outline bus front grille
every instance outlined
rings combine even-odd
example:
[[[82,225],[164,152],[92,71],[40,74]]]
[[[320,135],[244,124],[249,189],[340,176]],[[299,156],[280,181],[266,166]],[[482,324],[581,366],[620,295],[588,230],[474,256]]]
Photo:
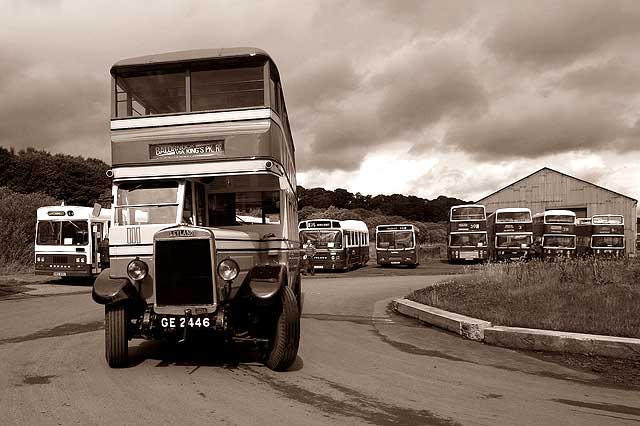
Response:
[[[169,306],[210,305],[214,303],[214,279],[212,272],[210,240],[206,239],[184,239],[180,240],[157,240],[155,248],[155,292],[157,305]]]
[[[52,258],[52,262],[50,263],[57,264],[64,264],[73,263],[69,261],[69,256],[63,255],[53,255]]]

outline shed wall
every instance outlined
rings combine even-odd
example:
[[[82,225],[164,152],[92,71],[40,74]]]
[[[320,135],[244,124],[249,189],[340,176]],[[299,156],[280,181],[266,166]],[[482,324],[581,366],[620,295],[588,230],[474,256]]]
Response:
[[[516,207],[528,207],[534,214],[543,212],[548,209],[557,208],[577,209],[586,208],[586,216],[590,217],[596,214],[620,214],[624,216],[625,226],[625,245],[628,253],[636,253],[637,211],[637,203],[632,199],[597,186],[548,169],[544,169],[477,202],[485,205],[488,214],[499,208]]]

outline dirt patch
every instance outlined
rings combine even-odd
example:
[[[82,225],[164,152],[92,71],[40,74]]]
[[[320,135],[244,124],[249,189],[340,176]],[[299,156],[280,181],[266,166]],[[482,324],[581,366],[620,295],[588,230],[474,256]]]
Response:
[[[43,375],[45,376],[37,375],[25,375],[23,379],[22,384],[18,386],[27,385],[37,385],[48,384],[50,383],[52,378],[56,378],[58,376],[54,375]]]
[[[531,351],[526,353],[538,359],[556,363],[573,369],[579,371],[595,374],[599,377],[599,383],[606,386],[619,387],[627,389],[631,388],[636,390],[640,390],[640,360],[617,359],[613,358],[598,356],[591,356],[579,354],[559,353]]]

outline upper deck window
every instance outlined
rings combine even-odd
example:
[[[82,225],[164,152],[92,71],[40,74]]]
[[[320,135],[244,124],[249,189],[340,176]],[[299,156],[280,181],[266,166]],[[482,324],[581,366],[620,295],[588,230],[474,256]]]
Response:
[[[191,93],[192,111],[199,111],[229,109],[264,106],[264,79],[262,65],[253,67],[231,68],[215,69],[191,69]]]
[[[531,216],[529,212],[500,212],[496,214],[496,221],[501,223],[512,222],[531,222]]]
[[[474,220],[482,220],[486,219],[484,207],[478,206],[470,206],[468,207],[462,207],[452,208],[451,213],[451,221]]]
[[[116,117],[129,117],[186,112],[186,80],[184,71],[147,71],[149,72],[124,73],[117,76],[116,81]]]
[[[567,223],[571,224],[575,223],[575,216],[569,215],[554,214],[550,215],[546,215],[545,217],[546,223],[553,223],[555,224],[560,223]]]
[[[166,64],[163,69],[138,71],[118,71],[115,76],[115,117],[134,117],[154,115],[223,110],[258,107],[265,105],[265,84],[264,80],[265,70],[264,63],[254,62],[242,65],[234,64],[185,64],[181,66],[175,65],[167,68]]]

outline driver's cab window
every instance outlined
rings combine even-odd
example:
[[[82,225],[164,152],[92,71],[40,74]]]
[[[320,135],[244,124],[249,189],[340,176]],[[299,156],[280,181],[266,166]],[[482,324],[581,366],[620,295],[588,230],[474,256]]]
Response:
[[[193,210],[194,206],[193,205],[192,186],[190,181],[187,181],[185,185],[185,193],[184,200],[183,215],[182,219],[184,223],[192,225],[194,224],[193,217]]]
[[[209,226],[233,226],[277,224],[281,224],[281,210],[279,182],[277,177],[270,175],[242,175],[240,176],[228,176],[217,178],[208,185],[208,220]]]

